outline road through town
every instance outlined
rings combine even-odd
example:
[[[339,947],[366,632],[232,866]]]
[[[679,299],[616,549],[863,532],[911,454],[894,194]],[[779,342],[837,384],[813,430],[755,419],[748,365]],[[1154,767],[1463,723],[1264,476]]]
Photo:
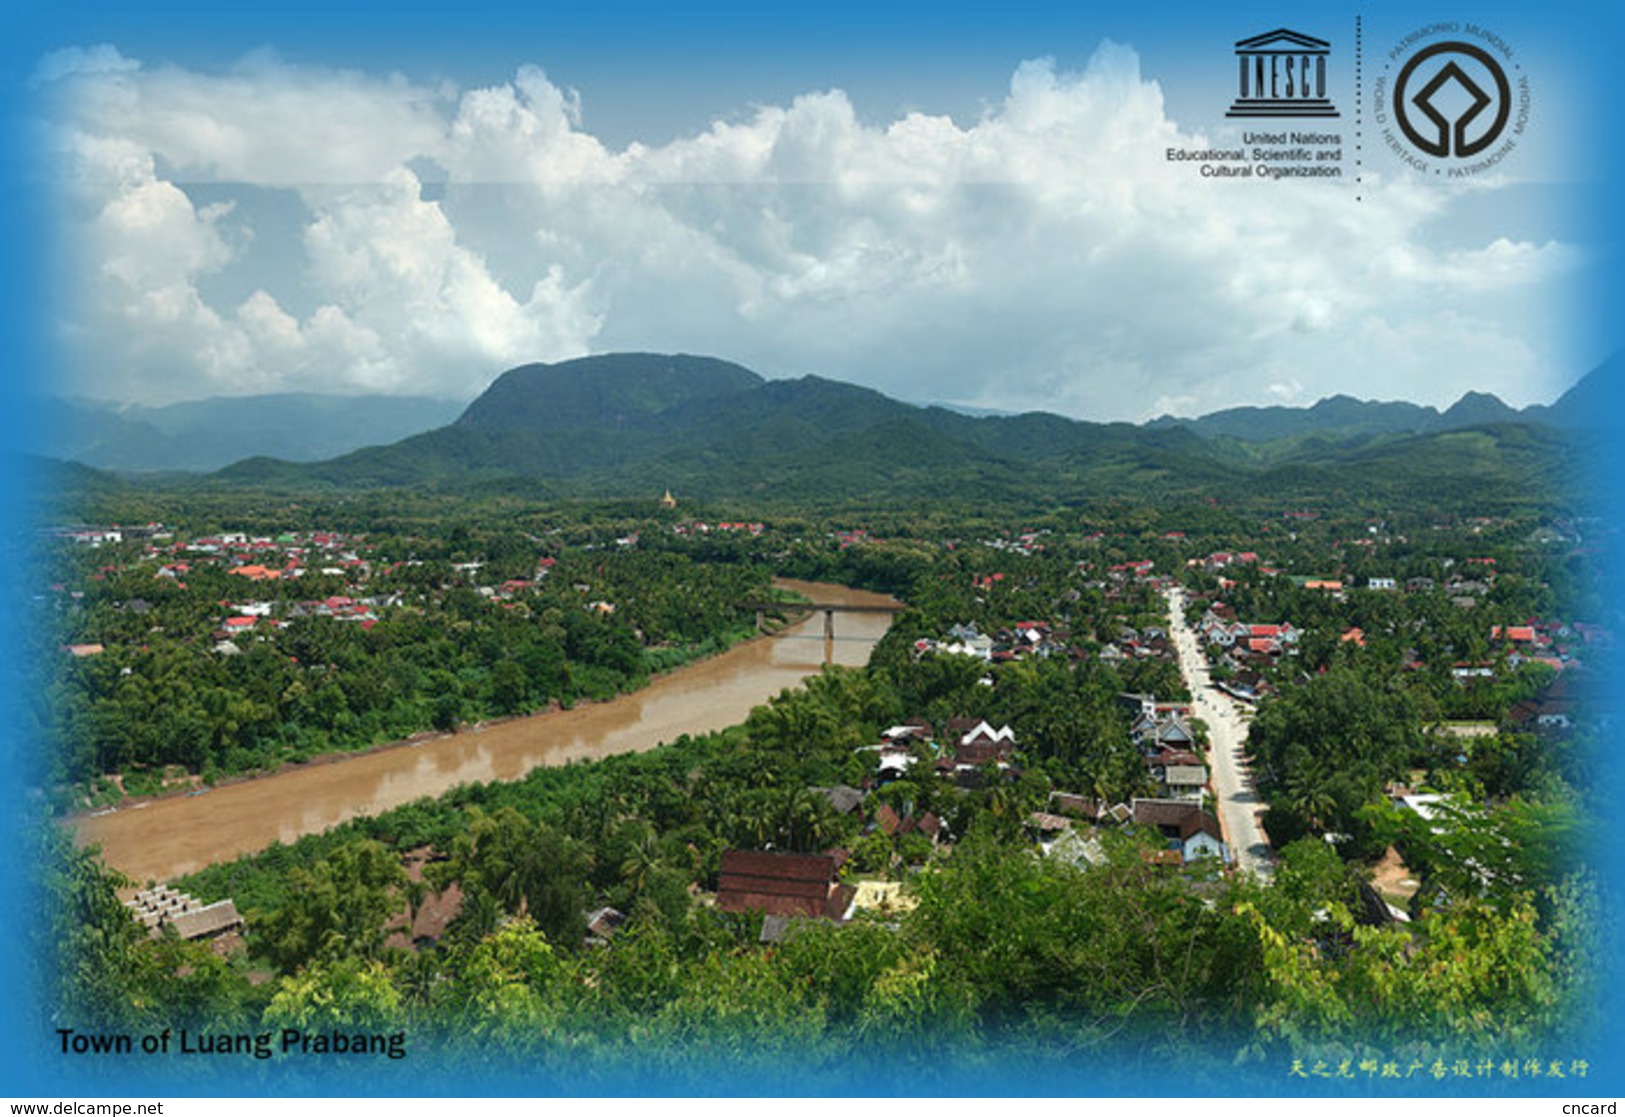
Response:
[[[1207,724],[1209,733],[1212,788],[1225,837],[1242,869],[1267,878],[1274,868],[1271,851],[1259,817],[1265,806],[1253,786],[1245,752],[1247,730],[1238,703],[1211,684],[1205,657],[1196,636],[1185,618],[1183,589],[1175,586],[1169,592],[1170,628],[1178,653],[1182,675],[1193,698],[1193,713]]]

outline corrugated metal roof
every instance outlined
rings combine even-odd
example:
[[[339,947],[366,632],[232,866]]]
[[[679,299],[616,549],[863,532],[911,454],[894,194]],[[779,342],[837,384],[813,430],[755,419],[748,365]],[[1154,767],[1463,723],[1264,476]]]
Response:
[[[240,926],[243,921],[232,900],[228,899],[200,908],[181,912],[170,917],[168,922],[182,939],[193,939],[220,933]]]

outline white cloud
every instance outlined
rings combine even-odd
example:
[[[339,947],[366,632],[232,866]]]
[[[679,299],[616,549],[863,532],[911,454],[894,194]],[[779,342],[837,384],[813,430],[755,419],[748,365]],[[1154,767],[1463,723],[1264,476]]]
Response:
[[[139,70],[140,66],[135,60],[127,59],[114,47],[108,44],[100,44],[89,48],[71,47],[49,53],[41,59],[30,79],[31,85],[38,87],[78,77],[124,73]]]
[[[439,145],[441,159],[462,182],[540,184],[614,180],[616,170],[608,153],[596,139],[577,130],[580,118],[579,96],[567,95],[548,81],[540,68],[523,66],[512,83],[467,92],[461,97],[447,134]]]
[[[473,395],[507,365],[618,348],[684,349],[737,359],[771,375],[812,371],[872,385],[896,395],[1123,419],[1349,392],[1445,403],[1472,386],[1532,399],[1577,370],[1557,367],[1563,285],[1585,264],[1573,247],[1497,236],[1475,246],[1438,248],[1427,228],[1460,194],[1494,192],[1485,181],[1455,188],[1369,175],[1359,202],[1347,185],[1297,182],[1206,183],[1162,152],[1210,141],[1177,126],[1131,48],[1104,43],[1080,74],[1041,59],[1016,66],[1007,96],[971,125],[920,113],[869,125],[841,90],[814,91],[662,145],[612,150],[582,128],[581,100],[527,65],[508,82],[460,91],[365,73],[309,70],[261,54],[218,74],[146,68],[106,47],[50,58],[49,120],[76,269],[60,300],[78,390],[124,398],[294,386]],[[241,188],[282,191],[300,215],[280,225]]]

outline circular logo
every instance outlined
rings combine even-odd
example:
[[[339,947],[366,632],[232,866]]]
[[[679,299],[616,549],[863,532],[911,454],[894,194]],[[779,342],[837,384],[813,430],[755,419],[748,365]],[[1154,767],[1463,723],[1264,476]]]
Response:
[[[1488,149],[1505,131],[1512,111],[1512,89],[1504,69],[1488,52],[1473,44],[1457,41],[1442,41],[1417,52],[1405,64],[1394,81],[1392,94],[1394,119],[1405,136],[1420,151],[1438,158],[1470,158]]]
[[[1385,147],[1397,160],[1418,173],[1461,179],[1493,170],[1515,151],[1531,120],[1531,82],[1514,46],[1491,28],[1465,21],[1428,24],[1409,32],[1384,53],[1381,70],[1373,75],[1369,100],[1361,99],[1361,113],[1368,109]]]

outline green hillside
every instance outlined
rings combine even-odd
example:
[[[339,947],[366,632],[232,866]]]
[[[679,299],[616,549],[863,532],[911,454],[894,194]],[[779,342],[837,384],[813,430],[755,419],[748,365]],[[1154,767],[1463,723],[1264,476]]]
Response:
[[[208,490],[351,491],[405,487],[451,494],[513,491],[543,499],[651,498],[668,488],[687,497],[795,502],[949,499],[975,502],[1070,503],[1106,496],[1298,502],[1332,494],[1370,498],[1471,492],[1475,499],[1509,507],[1564,499],[1576,491],[1583,448],[1595,435],[1524,420],[1493,397],[1471,393],[1445,415],[1408,404],[1368,404],[1340,396],[1284,417],[1269,408],[1270,422],[1252,425],[1254,436],[1226,432],[1225,422],[1090,423],[1045,413],[981,416],[899,402],[871,389],[814,376],[770,381],[737,364],[706,357],[629,353],[523,366],[503,374],[451,425],[309,465],[254,457],[202,478],[165,483]],[[1276,438],[1255,437],[1260,426],[1287,431]]]

